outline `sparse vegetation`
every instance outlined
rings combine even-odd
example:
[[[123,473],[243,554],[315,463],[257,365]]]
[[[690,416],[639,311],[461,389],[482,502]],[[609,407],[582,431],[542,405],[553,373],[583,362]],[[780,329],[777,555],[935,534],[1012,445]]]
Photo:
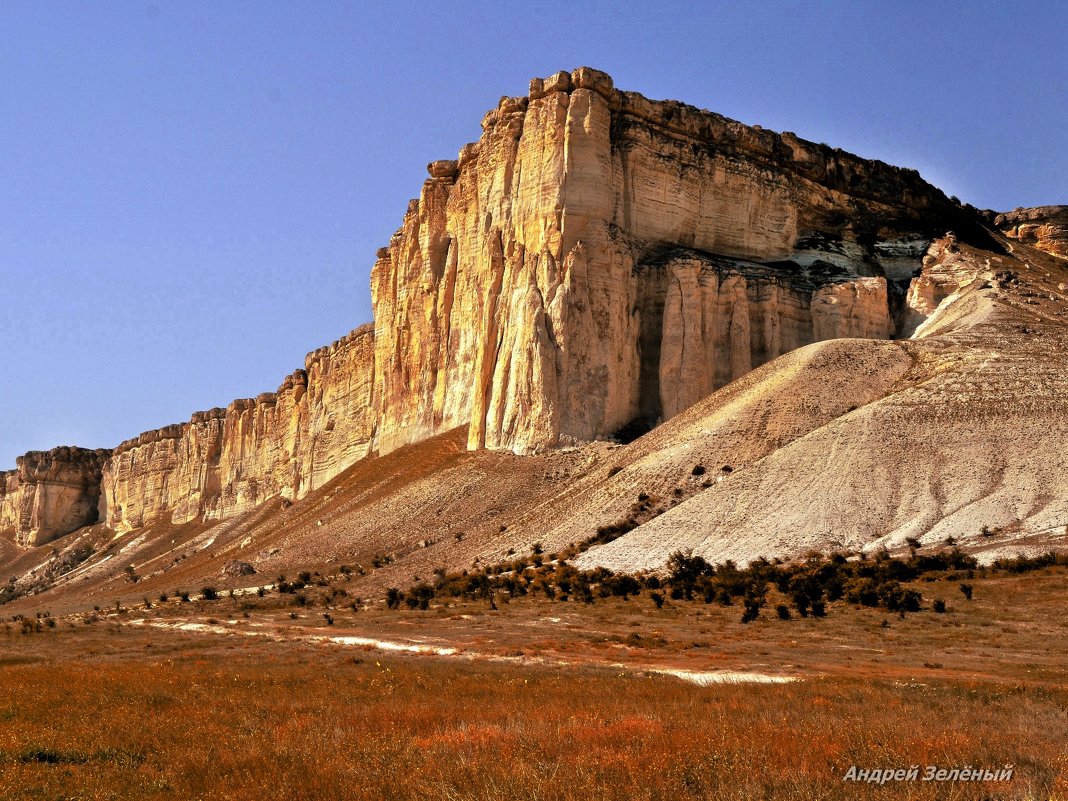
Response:
[[[378,801],[421,798],[520,799],[752,799],[849,801],[870,795],[861,785],[841,781],[850,765],[1016,765],[1012,783],[968,785],[898,782],[875,788],[882,799],[1060,798],[1068,782],[1061,745],[1068,739],[1068,693],[1062,685],[1014,687],[983,680],[954,683],[941,660],[921,668],[938,674],[922,683],[834,677],[759,687],[726,684],[700,688],[667,676],[429,659],[415,660],[353,652],[291,650],[285,644],[253,641],[252,651],[222,657],[211,639],[147,659],[138,652],[161,635],[140,631],[131,653],[85,663],[86,653],[111,637],[104,629],[84,629],[81,647],[58,636],[11,638],[5,657],[44,652],[48,660],[6,663],[0,674],[0,798],[176,799],[224,797],[236,801],[262,801],[266,787],[274,797]],[[615,642],[650,657],[664,647],[663,638],[642,631]],[[242,725],[253,727],[254,736],[233,737]]]
[[[841,602],[858,606],[880,607],[901,617],[923,610],[923,593],[905,584],[962,574],[970,576],[1001,571],[1013,573],[1064,564],[1068,559],[1055,554],[1001,561],[988,569],[980,567],[974,558],[956,547],[922,555],[912,548],[907,557],[891,557],[885,550],[868,557],[837,553],[826,556],[816,553],[792,564],[759,558],[743,569],[730,561],[714,565],[686,550],[671,554],[662,577],[648,573],[630,575],[603,568],[580,571],[566,561],[567,550],[546,563],[541,553],[449,574],[443,567],[435,571],[433,583],[419,582],[405,592],[393,587],[386,594],[387,608],[396,609],[404,602],[409,608],[427,610],[434,599],[486,600],[495,607],[494,596],[499,593],[508,600],[529,596],[564,602],[594,603],[597,598],[619,597],[627,599],[649,589],[667,588],[671,599],[742,606],[741,622],[754,622],[768,603],[769,587],[790,603],[775,603],[778,620],[791,620],[790,605],[801,618],[826,616],[828,603]],[[660,592],[651,598],[658,609],[662,608],[665,598]],[[944,601],[935,601],[934,612],[944,612]],[[960,590],[970,597],[971,585],[964,584]],[[543,550],[539,542],[531,550]]]

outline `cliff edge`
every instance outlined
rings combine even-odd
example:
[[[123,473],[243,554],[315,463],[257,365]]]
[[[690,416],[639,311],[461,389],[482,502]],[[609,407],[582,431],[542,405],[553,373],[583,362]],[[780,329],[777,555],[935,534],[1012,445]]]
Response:
[[[39,544],[97,520],[122,532],[161,518],[175,523],[228,518],[273,498],[300,499],[361,459],[465,426],[468,446],[526,454],[603,439],[630,441],[765,363],[811,343],[840,338],[902,339],[919,330],[961,280],[923,267],[933,241],[952,229],[952,240],[997,250],[999,240],[974,210],[959,205],[912,171],[861,158],[787,133],[777,134],[674,101],[655,101],[615,88],[609,75],[581,68],[532,81],[525,97],[505,97],[483,118],[480,141],[463,146],[455,160],[437,161],[388,246],[379,250],[371,275],[374,322],[311,355],[276,391],[193,415],[189,421],[142,434],[104,453],[57,448],[44,470],[30,453],[0,486],[0,527],[22,545]],[[1055,253],[1064,244],[1060,210],[1037,216],[1018,211],[995,222],[1008,235]]]

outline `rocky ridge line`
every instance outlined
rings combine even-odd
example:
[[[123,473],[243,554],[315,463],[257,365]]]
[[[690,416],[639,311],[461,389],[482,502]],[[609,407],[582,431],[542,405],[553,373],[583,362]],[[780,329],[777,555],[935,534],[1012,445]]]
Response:
[[[907,307],[907,288],[932,238],[952,226],[965,241],[989,238],[977,216],[922,180],[918,173],[740,123],[675,101],[654,101],[615,88],[609,76],[587,67],[532,81],[527,97],[503,98],[483,119],[480,142],[464,145],[457,159],[431,162],[427,180],[388,247],[379,250],[371,278],[375,322],[316,352],[274,392],[194,415],[188,422],[145,433],[118,446],[100,465],[69,504],[120,530],[135,528],[163,515],[174,522],[230,517],[274,497],[298,499],[371,452],[385,452],[464,425],[469,429],[469,446],[530,452],[645,430],[770,359],[811,342],[838,337],[885,338],[907,334],[928,312]],[[68,515],[59,505],[30,528],[20,521],[25,498],[59,483],[6,476],[0,501],[0,529],[13,528],[20,544],[41,544],[90,515]]]

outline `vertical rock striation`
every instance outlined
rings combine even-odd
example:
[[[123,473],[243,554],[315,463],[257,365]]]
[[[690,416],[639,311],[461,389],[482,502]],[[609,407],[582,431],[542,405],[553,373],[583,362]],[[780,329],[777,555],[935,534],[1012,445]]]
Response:
[[[483,120],[480,141],[464,146],[456,160],[436,161],[388,247],[379,250],[371,277],[375,322],[316,352],[274,392],[194,415],[189,422],[145,433],[103,456],[75,457],[73,449],[31,469],[31,454],[3,478],[0,525],[25,543],[39,543],[98,518],[120,531],[160,520],[224,519],[274,497],[299,499],[372,451],[384,452],[465,425],[470,446],[526,452],[644,431],[761,364],[812,341],[841,337],[891,338],[938,300],[934,278],[908,296],[905,291],[932,239],[950,227],[966,238],[978,220],[911,171],[859,158],[788,134],[775,134],[673,101],[657,102],[615,88],[606,74],[584,68],[532,81],[526,97],[504,98]]]
[[[307,355],[304,368],[288,376],[276,392],[233,402],[226,408],[195,413],[189,422],[149,432],[118,446],[104,465],[99,507],[99,518],[115,529],[135,528],[161,516],[179,524],[196,518],[221,519],[251,508],[272,497],[299,499],[368,454],[373,433],[373,332],[367,326],[332,344]]]
[[[675,102],[656,102],[614,88],[608,75],[585,68],[532,81],[527,97],[505,98],[484,119],[481,140],[462,149],[456,162],[433,162],[419,199],[411,201],[400,230],[380,253],[372,274],[376,332],[377,446],[382,452],[459,425],[469,424],[469,445],[526,452],[609,436],[649,415],[671,416],[705,393],[773,356],[816,339],[841,336],[887,337],[893,333],[886,280],[908,282],[931,238],[962,220],[963,211],[915,173],[739,123]],[[680,248],[691,255],[665,259]]]

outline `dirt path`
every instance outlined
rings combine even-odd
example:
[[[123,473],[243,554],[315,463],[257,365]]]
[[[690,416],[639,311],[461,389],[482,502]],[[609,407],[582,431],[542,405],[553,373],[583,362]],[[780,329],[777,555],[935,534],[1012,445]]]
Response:
[[[152,621],[141,618],[129,621],[126,625],[226,636],[239,636],[263,638],[278,642],[296,642],[347,647],[439,657],[449,657],[481,661],[544,665],[569,668],[582,667],[601,667],[641,674],[653,674],[671,676],[699,686],[718,684],[774,684],[798,681],[800,677],[749,671],[716,670],[712,671],[697,671],[665,665],[643,664],[628,664],[600,661],[571,661],[533,656],[514,656],[484,653],[468,649],[414,642],[404,642],[353,635],[328,635],[313,633],[302,627],[270,626],[266,624],[234,620],[212,623],[192,621],[176,622]]]

